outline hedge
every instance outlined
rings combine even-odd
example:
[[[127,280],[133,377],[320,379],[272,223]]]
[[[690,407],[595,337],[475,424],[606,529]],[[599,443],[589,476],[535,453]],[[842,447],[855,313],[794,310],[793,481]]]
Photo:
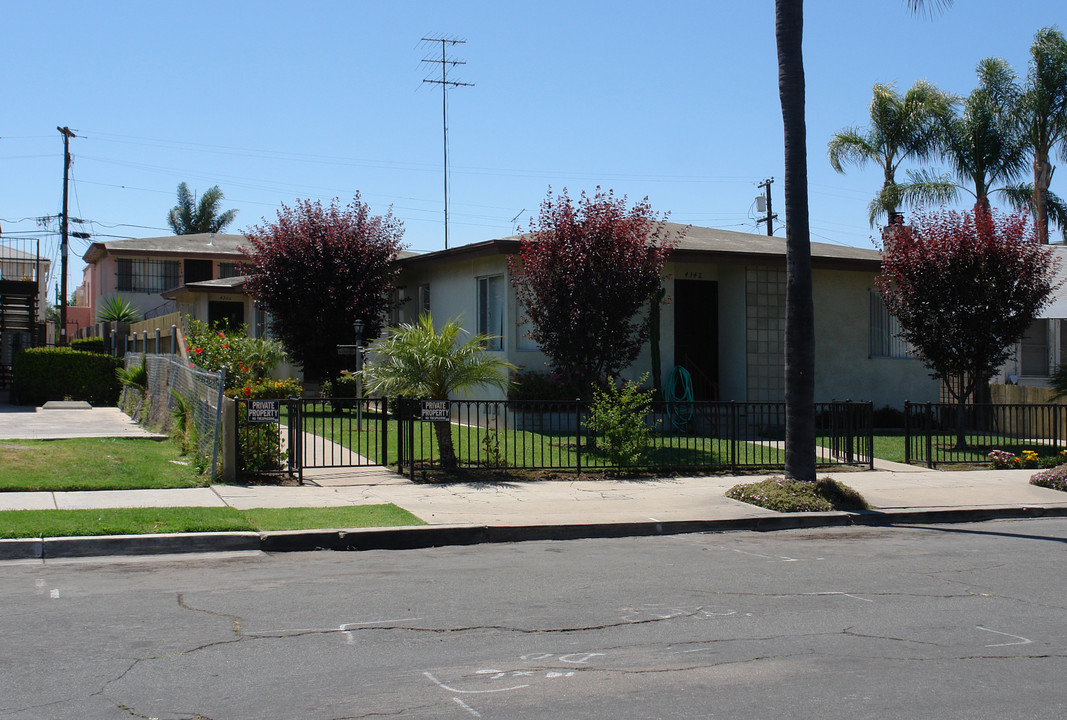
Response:
[[[15,356],[13,366],[13,401],[22,404],[40,405],[49,400],[83,400],[97,406],[116,405],[120,394],[121,387],[116,375],[116,369],[122,366],[122,360],[111,355],[77,351],[67,348],[32,348],[20,352]]]
[[[104,337],[92,337],[90,338],[71,339],[70,345],[71,349],[86,352],[106,353]]]

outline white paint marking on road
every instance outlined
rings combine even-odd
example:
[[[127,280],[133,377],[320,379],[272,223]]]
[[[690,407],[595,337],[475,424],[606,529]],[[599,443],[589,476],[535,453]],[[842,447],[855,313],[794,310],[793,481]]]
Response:
[[[429,672],[422,673],[438,686],[450,692],[461,694],[484,694],[504,692],[525,688],[530,686],[527,684],[504,688],[500,688],[487,690],[462,690],[456,689],[444,684]]]
[[[1032,640],[1016,635],[994,630],[981,626],[976,626],[976,629],[1018,639],[1022,642],[1012,642],[987,645],[984,647],[989,648],[1008,646],[1031,644]]]
[[[59,599],[60,597],[60,593],[59,589],[52,589],[50,592],[50,598],[55,599]]]
[[[837,591],[829,591],[825,592],[803,593],[804,595],[821,596],[843,596],[866,602],[874,602],[873,600],[848,593]]]
[[[346,644],[351,645],[355,643],[354,638],[354,634],[349,630],[352,628],[364,626],[388,624],[393,624],[401,622],[412,622],[420,618],[404,618],[402,619],[376,621],[368,621],[342,624],[338,629],[346,636]]]
[[[458,697],[453,697],[452,699],[463,708],[469,712],[472,716],[477,717],[481,717],[481,714],[472,708]]]

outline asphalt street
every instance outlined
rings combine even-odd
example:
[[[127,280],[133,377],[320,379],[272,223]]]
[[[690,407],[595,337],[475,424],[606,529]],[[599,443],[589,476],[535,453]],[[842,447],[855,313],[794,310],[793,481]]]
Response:
[[[647,538],[525,543],[396,551],[219,554],[0,562],[0,718],[211,718],[611,718],[1062,718],[1067,697],[1067,598],[1064,594],[1067,519],[1039,519],[951,525],[694,534]]]

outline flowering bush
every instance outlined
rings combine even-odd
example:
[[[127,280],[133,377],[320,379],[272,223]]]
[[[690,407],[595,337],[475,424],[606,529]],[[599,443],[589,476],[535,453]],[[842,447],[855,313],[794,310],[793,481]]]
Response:
[[[1061,465],[1057,467],[1037,473],[1031,477],[1030,484],[1037,486],[1044,487],[1064,492],[1067,492],[1067,466]]]
[[[186,339],[190,357],[197,366],[206,370],[215,371],[225,368],[227,372],[225,387],[229,389],[263,380],[286,356],[284,349],[280,343],[274,340],[248,338],[246,327],[242,326],[236,330],[222,329],[187,316],[188,333]]]
[[[226,397],[239,398],[266,399],[283,399],[291,396],[300,397],[304,391],[298,380],[291,378],[286,378],[279,380],[267,379],[256,382],[254,381],[240,386],[228,388],[225,392]]]
[[[987,457],[991,461],[993,469],[1008,469],[1015,468],[1017,463],[1019,462],[1019,458],[1013,454],[1002,450],[994,450],[989,453]]]

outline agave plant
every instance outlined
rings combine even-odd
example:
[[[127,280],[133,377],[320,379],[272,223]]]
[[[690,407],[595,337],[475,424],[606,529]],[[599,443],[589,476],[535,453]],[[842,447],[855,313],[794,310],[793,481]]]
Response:
[[[141,314],[137,308],[128,300],[120,295],[114,295],[102,299],[97,315],[97,322],[109,322],[132,323],[140,320]]]

